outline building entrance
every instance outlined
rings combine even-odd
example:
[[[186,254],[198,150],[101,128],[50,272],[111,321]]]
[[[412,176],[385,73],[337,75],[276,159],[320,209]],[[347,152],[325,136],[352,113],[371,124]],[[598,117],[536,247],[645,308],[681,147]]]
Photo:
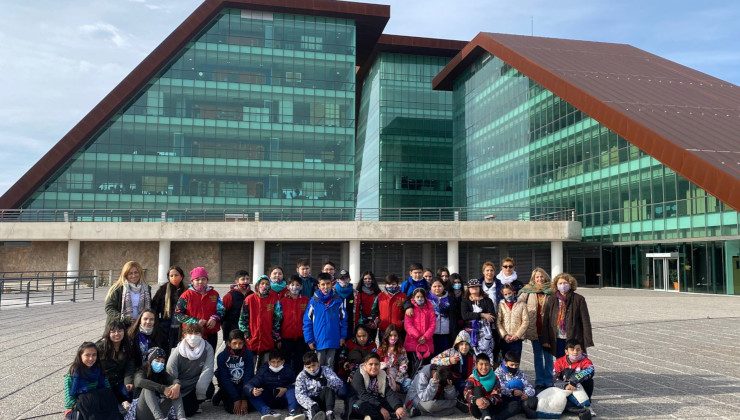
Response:
[[[655,290],[674,291],[680,291],[679,260],[680,258],[679,253],[674,252],[672,253],[647,253],[646,257],[651,259],[651,276]]]

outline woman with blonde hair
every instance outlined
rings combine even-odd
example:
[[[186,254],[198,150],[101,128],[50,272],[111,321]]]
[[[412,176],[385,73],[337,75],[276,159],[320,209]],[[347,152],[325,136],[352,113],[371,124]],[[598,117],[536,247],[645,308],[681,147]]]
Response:
[[[552,292],[550,278],[543,268],[538,267],[533,270],[528,284],[523,287],[519,293],[518,301],[525,303],[528,312],[529,324],[523,338],[530,340],[534,356],[535,378],[535,388],[539,389],[543,389],[552,385],[553,381],[552,376],[554,360],[548,352],[544,351],[539,338],[543,330],[543,320],[545,303],[548,297]]]
[[[589,313],[585,299],[582,295],[575,293],[577,282],[573,276],[567,273],[562,273],[555,276],[551,286],[552,294],[547,298],[544,309],[542,333],[539,340],[546,351],[558,358],[565,354],[565,345],[568,340],[577,340],[585,354],[587,348],[594,346]]]
[[[122,320],[129,326],[133,320],[137,319],[140,313],[146,309],[151,309],[151,287],[146,283],[142,266],[137,261],[129,261],[124,264],[118,279],[109,289],[105,299],[105,309],[107,316],[106,324],[114,320]]]

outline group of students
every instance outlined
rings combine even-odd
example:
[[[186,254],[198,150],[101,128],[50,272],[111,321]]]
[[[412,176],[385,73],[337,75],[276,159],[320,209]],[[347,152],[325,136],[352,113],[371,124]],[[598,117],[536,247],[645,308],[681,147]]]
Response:
[[[517,278],[513,258],[504,258],[498,275],[492,262],[483,263],[482,276],[464,282],[460,276],[442,267],[435,272],[412,263],[405,281],[394,274],[385,276],[383,290],[372,272],[366,271],[354,286],[347,272],[326,261],[316,279],[312,278],[308,259],[298,260],[295,273],[287,279],[282,267],[275,267],[252,283],[249,273],[240,270],[223,298],[209,284],[207,269],[198,266],[190,272],[190,286],[186,288],[182,268],[170,267],[168,281],[152,296],[139,263],[128,262],[106,296],[107,327],[98,343],[83,342],[65,378],[65,416],[112,418],[119,415],[139,419],[187,418],[196,414],[206,398],[233,414],[244,415],[250,410],[259,412],[263,420],[281,419],[275,409],[288,408],[287,420],[318,420],[340,418],[334,413],[335,400],[344,400],[344,418],[387,420],[422,415],[447,416],[462,410],[479,419],[504,419],[523,412],[528,418],[538,417],[538,393],[554,386],[567,391],[584,390],[588,399],[568,398],[567,405],[582,418],[589,418],[594,369],[585,352],[593,344],[588,311],[584,298],[576,292],[576,279],[564,272],[551,281],[544,270],[536,267],[526,285]],[[534,386],[519,368],[523,340],[531,340],[536,375]],[[219,329],[226,345],[213,362]],[[213,386],[213,375],[217,378],[218,390]]]

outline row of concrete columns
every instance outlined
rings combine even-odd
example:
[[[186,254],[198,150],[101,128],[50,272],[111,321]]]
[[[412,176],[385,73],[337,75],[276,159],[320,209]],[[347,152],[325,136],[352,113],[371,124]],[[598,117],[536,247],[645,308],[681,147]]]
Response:
[[[341,253],[341,267],[348,267],[350,275],[354,282],[359,282],[361,273],[360,261],[361,249],[361,242],[357,240],[352,240],[342,244]],[[165,240],[159,242],[159,252],[157,278],[159,284],[167,283],[167,275],[170,264],[171,241]],[[69,277],[77,274],[79,270],[80,252],[80,240],[75,240],[68,240],[67,270]],[[552,241],[551,246],[551,268],[550,273],[552,277],[563,272],[563,241]],[[253,262],[252,273],[264,273],[265,249],[265,240],[254,240],[253,245]],[[447,267],[450,272],[457,272],[459,268],[459,241],[447,241]],[[422,264],[426,267],[430,267],[433,261],[431,244],[422,244]]]

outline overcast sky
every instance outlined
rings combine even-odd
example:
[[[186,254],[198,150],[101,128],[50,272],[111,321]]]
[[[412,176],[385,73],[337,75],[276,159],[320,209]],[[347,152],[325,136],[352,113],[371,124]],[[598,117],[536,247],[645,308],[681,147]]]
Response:
[[[0,195],[4,192],[87,113],[181,22],[202,2],[197,0],[0,0],[0,163]],[[385,33],[468,40],[481,31],[521,34],[533,34],[541,36],[626,43],[736,84],[740,84],[740,1],[725,1],[548,0],[373,0],[391,5],[391,18]]]

